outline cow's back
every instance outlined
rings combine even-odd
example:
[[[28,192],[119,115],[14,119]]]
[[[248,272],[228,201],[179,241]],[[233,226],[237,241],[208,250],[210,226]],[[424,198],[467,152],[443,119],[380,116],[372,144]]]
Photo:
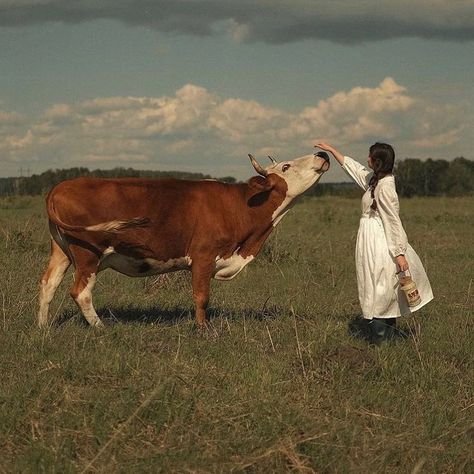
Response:
[[[87,239],[102,251],[109,246],[134,249],[139,245],[145,254],[166,258],[181,256],[189,251],[192,246],[202,247],[214,240],[224,240],[228,235],[229,229],[238,218],[242,192],[241,186],[211,181],[193,181],[173,179],[151,179],[129,178],[110,179],[92,178],[79,178],[59,183],[48,195],[48,209],[52,208],[61,221],[78,226],[92,226],[108,221],[144,218],[150,223],[142,228],[128,229],[116,235],[110,235],[87,233]],[[84,238],[84,233],[72,232]]]

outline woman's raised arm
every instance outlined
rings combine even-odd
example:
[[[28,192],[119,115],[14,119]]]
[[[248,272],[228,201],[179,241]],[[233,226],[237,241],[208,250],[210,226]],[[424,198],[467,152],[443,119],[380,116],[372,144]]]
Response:
[[[322,150],[330,152],[339,163],[344,170],[354,181],[358,185],[364,190],[368,190],[370,178],[372,175],[372,171],[355,160],[348,156],[345,156],[334,147],[326,142],[319,142],[314,146],[322,149]]]
[[[315,143],[315,147],[319,148],[325,151],[330,152],[339,163],[342,166],[344,163],[344,155],[341,154],[338,150],[328,143],[324,142],[320,142],[316,144]]]

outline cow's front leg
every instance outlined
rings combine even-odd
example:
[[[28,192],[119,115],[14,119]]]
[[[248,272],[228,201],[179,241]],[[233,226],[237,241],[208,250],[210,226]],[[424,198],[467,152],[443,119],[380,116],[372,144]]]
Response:
[[[192,282],[193,298],[195,306],[196,322],[198,326],[203,327],[207,326],[209,322],[207,317],[206,310],[209,301],[210,287],[210,282],[214,266],[212,263],[205,264],[193,263],[192,266]]]

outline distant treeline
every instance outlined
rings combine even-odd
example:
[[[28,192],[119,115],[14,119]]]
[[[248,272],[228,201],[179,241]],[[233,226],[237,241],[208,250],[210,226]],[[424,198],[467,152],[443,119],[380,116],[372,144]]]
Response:
[[[423,161],[416,159],[407,159],[396,162],[395,172],[398,192],[402,197],[421,196],[434,196],[445,195],[449,196],[472,195],[474,190],[474,161],[459,157],[451,161],[430,159]],[[86,168],[76,168],[49,170],[40,174],[36,174],[29,177],[20,177],[0,178],[0,196],[13,195],[37,195],[45,193],[55,185],[64,180],[84,176],[111,178],[121,177],[174,178],[196,180],[213,178],[209,175],[188,172],[137,170],[130,168],[117,168],[110,170],[90,170]],[[352,196],[359,195],[353,183],[321,183],[310,190],[309,195],[329,195]],[[218,180],[231,183],[236,182],[235,178],[228,176]]]
[[[407,197],[415,196],[434,196],[445,195],[452,196],[469,195],[473,194],[474,188],[474,161],[466,159],[462,157],[458,157],[451,161],[427,159],[426,161],[421,161],[417,159],[407,159],[397,162],[395,172],[397,185],[397,189],[400,195]]]
[[[473,194],[474,190],[474,161],[459,157],[451,161],[427,159],[423,161],[412,158],[408,158],[395,162],[394,175],[395,173],[398,194],[403,197],[422,196],[461,196]],[[315,196],[334,195],[352,197],[360,194],[353,183],[322,183],[310,189],[310,194]]]
[[[403,197],[422,196],[451,196],[472,195],[474,191],[474,161],[459,157],[451,161],[427,159],[423,161],[409,158],[396,162],[394,173],[396,177],[396,184],[399,195]],[[352,183],[321,183],[310,190],[311,195],[337,195],[348,196],[360,195]]]
[[[37,195],[46,193],[55,185],[62,181],[83,176],[107,178],[133,177],[152,178],[173,178],[193,180],[208,179],[212,176],[199,173],[172,171],[162,171],[138,170],[131,168],[116,168],[109,170],[92,170],[82,167],[75,168],[50,170],[27,177],[22,177],[0,178],[0,196],[11,195],[15,194],[22,195]],[[225,177],[219,179],[228,182],[235,182],[235,178],[231,177]]]

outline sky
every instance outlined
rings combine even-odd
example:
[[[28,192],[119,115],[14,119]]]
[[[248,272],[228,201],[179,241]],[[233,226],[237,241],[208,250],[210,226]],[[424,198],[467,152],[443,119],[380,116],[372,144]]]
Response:
[[[92,169],[122,167],[200,172],[218,177],[231,176],[245,180],[254,173],[246,154],[252,153],[265,165],[269,154],[283,162],[312,152],[314,143],[323,139],[339,147],[342,152],[365,162],[369,145],[379,140],[393,144],[398,158],[453,158],[461,156],[474,160],[474,0],[213,0],[0,0],[0,176],[39,173],[49,169],[83,166]],[[344,173],[336,165],[324,177],[325,182],[345,180]]]

